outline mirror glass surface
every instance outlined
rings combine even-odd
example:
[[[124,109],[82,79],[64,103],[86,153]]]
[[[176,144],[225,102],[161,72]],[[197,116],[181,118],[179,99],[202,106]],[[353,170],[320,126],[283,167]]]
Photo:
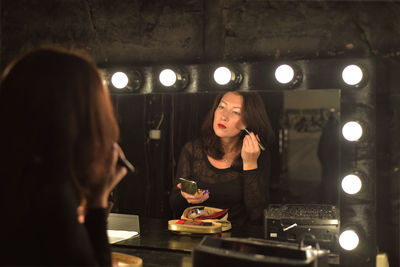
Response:
[[[301,203],[337,204],[339,194],[338,190],[339,160],[339,131],[340,109],[340,90],[310,90],[306,91],[288,91],[284,92],[282,113],[283,117],[278,125],[279,139],[279,155],[282,159],[279,188],[285,192],[282,202]]]
[[[263,100],[273,128],[275,133],[275,141],[271,148],[271,174],[270,179],[271,201],[275,203],[312,203],[336,205],[338,200],[339,148],[340,93],[338,89],[322,89],[320,90],[258,91]],[[187,141],[198,136],[204,118],[210,108],[218,92],[209,92],[205,93],[196,93],[188,95],[175,95],[174,100],[174,131],[173,138],[175,153],[175,160],[178,161],[180,149]]]
[[[176,167],[182,147],[186,142],[199,136],[201,125],[215,98],[221,92],[215,91],[190,93],[134,94],[112,95],[120,126],[121,136],[120,143],[127,157],[133,164],[137,171],[133,174],[128,174],[115,191],[116,212],[155,216],[168,216],[168,193],[171,189]],[[283,203],[296,204],[300,203],[338,204],[339,143],[340,97],[340,90],[332,89],[323,89],[319,90],[275,90],[271,91],[263,90],[256,91],[261,95],[275,133],[275,140],[271,148],[271,162],[270,189],[271,203]]]

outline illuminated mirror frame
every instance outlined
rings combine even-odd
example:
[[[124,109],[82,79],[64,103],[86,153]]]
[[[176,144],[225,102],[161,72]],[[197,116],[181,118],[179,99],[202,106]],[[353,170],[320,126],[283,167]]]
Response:
[[[353,59],[339,59],[292,61],[263,61],[235,63],[235,70],[242,75],[240,82],[236,87],[215,86],[211,81],[214,68],[222,63],[184,65],[179,68],[184,69],[190,77],[185,87],[177,91],[182,92],[206,92],[214,90],[227,90],[231,89],[247,91],[281,90],[301,90],[340,89],[341,96],[340,119],[342,123],[353,120],[362,122],[363,127],[365,126],[363,137],[357,142],[349,142],[340,135],[340,174],[337,180],[339,190],[340,226],[341,231],[350,227],[355,227],[360,233],[360,245],[353,251],[340,250],[340,266],[374,266],[376,253],[376,197],[375,193],[376,181],[376,97],[376,63],[374,59],[367,58],[363,59],[355,58]],[[275,69],[281,64],[288,64],[299,68],[302,78],[295,88],[277,86],[274,75]],[[161,87],[158,81],[158,76],[161,69],[165,67],[143,65],[139,70],[143,73],[144,85],[134,93],[145,94],[156,92],[169,92]],[[363,186],[361,191],[354,195],[349,195],[341,191],[340,181],[344,175],[359,170],[363,175]],[[342,72],[345,67],[352,64],[360,66],[364,73],[362,81],[353,86],[343,83]],[[234,64],[226,64],[231,67]]]
[[[340,201],[341,213],[341,233],[349,228],[355,231],[359,237],[359,244],[354,250],[348,251],[344,249],[341,250],[341,263],[344,266],[375,266],[376,248],[376,134],[376,76],[371,74],[376,73],[376,64],[374,60],[370,59],[354,59],[339,63],[340,75],[346,66],[353,64],[359,66],[363,73],[363,79],[358,83],[352,86],[347,84],[342,80],[342,94],[341,98],[342,104],[341,116],[342,126],[349,121],[354,121],[359,122],[363,130],[363,134],[359,140],[352,142],[348,141],[341,134],[341,167],[342,171],[340,180],[346,175],[350,173],[355,173],[360,177],[362,184],[361,190],[355,194],[348,194],[342,191],[341,187]]]

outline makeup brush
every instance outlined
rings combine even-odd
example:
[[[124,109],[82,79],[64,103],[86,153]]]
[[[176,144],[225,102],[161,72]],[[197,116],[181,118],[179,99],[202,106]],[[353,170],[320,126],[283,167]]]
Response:
[[[265,147],[263,145],[259,140],[258,142],[259,148],[263,151],[265,151]],[[244,127],[243,129],[247,134],[251,134],[250,133],[246,127]]]
[[[135,168],[126,158],[121,156],[122,155],[118,155],[118,159],[117,163],[127,168],[127,170],[131,172],[132,173],[136,172],[135,171]]]

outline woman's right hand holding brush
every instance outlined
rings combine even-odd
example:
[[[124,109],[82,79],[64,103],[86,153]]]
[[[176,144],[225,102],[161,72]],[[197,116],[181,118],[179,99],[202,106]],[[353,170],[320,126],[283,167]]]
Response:
[[[258,167],[257,160],[261,153],[258,143],[258,137],[252,132],[249,133],[251,134],[248,134],[244,137],[241,151],[241,155],[243,162],[243,170],[248,170],[257,169]]]

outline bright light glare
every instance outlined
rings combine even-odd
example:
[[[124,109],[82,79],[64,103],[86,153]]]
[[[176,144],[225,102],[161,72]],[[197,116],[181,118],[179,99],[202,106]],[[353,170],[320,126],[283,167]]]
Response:
[[[343,232],[342,232],[339,238],[339,243],[342,248],[346,250],[352,250],[356,248],[358,246],[359,242],[359,238],[357,234],[352,230],[347,230]]]
[[[229,83],[232,79],[232,72],[226,67],[218,67],[214,72],[214,78],[215,82],[221,85],[225,85]]]
[[[289,82],[293,80],[294,75],[294,71],[292,67],[288,65],[284,64],[285,65],[281,65],[276,69],[275,73],[275,77],[277,80],[279,82],[283,84],[289,83]]]
[[[343,191],[344,191],[348,194],[355,194],[359,192],[362,186],[362,184],[361,179],[357,176],[353,174],[349,174],[342,179],[342,183],[341,184]]]
[[[159,79],[162,85],[166,86],[170,86],[174,85],[177,79],[177,77],[174,71],[170,69],[166,69],[160,72]]]
[[[360,67],[356,65],[350,65],[346,67],[345,67],[342,73],[342,77],[345,83],[349,85],[355,85],[359,83],[362,79],[363,77],[363,73]]]
[[[345,139],[352,142],[357,141],[360,139],[363,133],[363,130],[361,126],[358,122],[352,121],[350,121],[345,124],[342,129],[342,133]]]
[[[127,86],[127,85],[129,81],[128,77],[125,73],[121,72],[117,72],[112,75],[111,81],[114,87],[118,89],[122,89]]]

